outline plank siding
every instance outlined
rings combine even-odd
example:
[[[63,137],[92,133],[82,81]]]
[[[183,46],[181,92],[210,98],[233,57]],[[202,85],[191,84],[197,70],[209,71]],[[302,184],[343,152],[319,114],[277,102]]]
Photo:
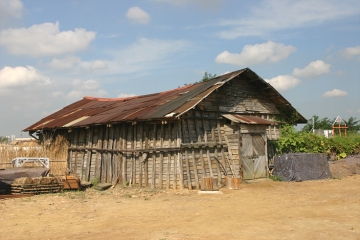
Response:
[[[155,121],[125,122],[74,129],[68,134],[70,144],[68,161],[70,169],[85,181],[91,181],[96,178],[102,182],[114,183],[118,181],[124,185],[135,185],[143,187],[174,189],[201,189],[201,178],[206,177],[217,178],[219,185],[223,183],[226,175],[242,176],[241,143],[241,134],[245,132],[250,131],[246,125],[233,124],[229,121],[221,117],[220,109],[224,109],[228,112],[233,112],[251,110],[259,111],[258,116],[270,120],[276,115],[276,108],[264,99],[260,97],[256,90],[250,86],[231,83],[210,95],[197,106],[186,113],[177,121]],[[276,125],[267,126],[265,136],[269,139],[275,139],[280,135]],[[255,126],[251,131],[257,131]]]

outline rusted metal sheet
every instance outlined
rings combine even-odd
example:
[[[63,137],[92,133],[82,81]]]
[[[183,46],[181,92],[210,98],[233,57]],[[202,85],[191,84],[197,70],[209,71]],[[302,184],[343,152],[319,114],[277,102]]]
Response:
[[[275,123],[264,119],[256,116],[252,116],[233,114],[223,114],[222,116],[234,122],[240,123],[251,124],[266,125],[270,125]]]
[[[207,81],[186,86],[163,92],[145,95],[126,98],[102,98],[86,97],[44,118],[22,131],[35,131],[45,129],[78,127],[99,124],[106,124],[114,122],[143,120],[160,119],[175,119],[194,107],[211,93],[226,83],[240,76],[253,83],[260,88],[263,94],[281,107],[285,107],[288,110],[295,110],[277,91],[262,79],[249,69],[245,68],[231,73],[225,74]],[[238,120],[251,124],[271,124],[263,121],[260,123],[260,119],[248,117],[242,118]],[[300,115],[298,123],[306,122],[306,119]]]

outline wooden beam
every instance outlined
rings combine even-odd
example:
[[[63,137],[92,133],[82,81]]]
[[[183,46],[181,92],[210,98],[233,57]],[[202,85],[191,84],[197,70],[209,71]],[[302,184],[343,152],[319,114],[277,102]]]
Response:
[[[184,153],[185,157],[186,165],[187,175],[188,189],[191,190],[192,188],[191,179],[190,166],[189,164],[188,153],[186,149]]]
[[[182,163],[182,155],[181,151],[178,152],[177,161],[178,161],[177,166],[180,177],[180,190],[183,190],[184,186],[183,170]],[[180,147],[182,142],[182,131],[181,124],[179,121],[178,125],[177,138],[177,147],[181,148]]]
[[[228,146],[228,151],[231,162],[232,172],[234,173],[235,177],[238,177],[238,174],[235,169],[235,165],[233,156],[231,150],[227,136],[225,134],[225,140]]]
[[[169,190],[170,188],[170,180],[171,164],[170,166],[171,162],[171,155],[168,151],[167,156],[167,160],[168,158],[167,165],[167,178],[166,189]],[[171,139],[172,141],[171,134],[171,124],[168,124],[167,128],[168,138],[168,147],[171,148],[172,143]]]
[[[125,153],[123,151],[122,153],[122,174],[123,184],[126,184],[127,178],[127,158]],[[127,140],[126,142],[127,136],[127,128],[126,123],[123,123],[122,140],[122,149],[126,149],[127,147]]]
[[[143,185],[143,174],[142,170],[144,161],[142,158],[142,156],[139,156],[139,187],[142,187]],[[143,147],[143,138],[144,136],[143,131],[143,127],[144,123],[142,121],[139,126],[140,129],[139,130],[140,138],[139,139],[140,149],[144,148]]]
[[[199,184],[199,180],[198,176],[197,167],[195,155],[194,148],[192,151],[192,155],[194,170],[195,181],[195,185],[197,189],[200,189]]]

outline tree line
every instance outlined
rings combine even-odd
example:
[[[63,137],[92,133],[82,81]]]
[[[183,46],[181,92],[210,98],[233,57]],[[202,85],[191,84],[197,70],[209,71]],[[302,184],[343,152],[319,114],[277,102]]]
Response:
[[[335,122],[336,118],[332,119],[327,118],[327,117],[320,119],[320,117],[316,115],[315,115],[310,119],[308,119],[308,123],[303,127],[301,131],[306,132],[310,132],[312,129],[314,124],[314,129],[327,130],[331,130],[332,128],[333,123]],[[359,119],[358,121],[356,117],[351,117],[346,120],[343,119],[346,124],[347,128],[348,126],[347,132],[352,133],[357,133],[360,129],[360,121]]]

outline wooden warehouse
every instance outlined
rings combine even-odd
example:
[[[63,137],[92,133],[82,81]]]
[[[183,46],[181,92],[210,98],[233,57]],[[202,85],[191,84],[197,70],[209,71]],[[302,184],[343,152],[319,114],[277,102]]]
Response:
[[[279,118],[284,120],[297,116],[295,123],[306,123],[306,119],[298,113],[280,93],[251,70],[248,68],[222,75],[204,82],[188,85],[165,92],[126,98],[102,98],[86,97],[42,119],[24,130],[32,134],[37,133],[41,136],[54,137],[61,135],[66,137],[70,143],[68,157],[68,168],[81,179],[87,181],[97,179],[101,182],[112,183],[118,180],[124,184],[172,189],[193,188],[199,189],[202,177],[212,177],[220,186],[226,176],[247,179],[268,177],[267,141],[279,137]]]

